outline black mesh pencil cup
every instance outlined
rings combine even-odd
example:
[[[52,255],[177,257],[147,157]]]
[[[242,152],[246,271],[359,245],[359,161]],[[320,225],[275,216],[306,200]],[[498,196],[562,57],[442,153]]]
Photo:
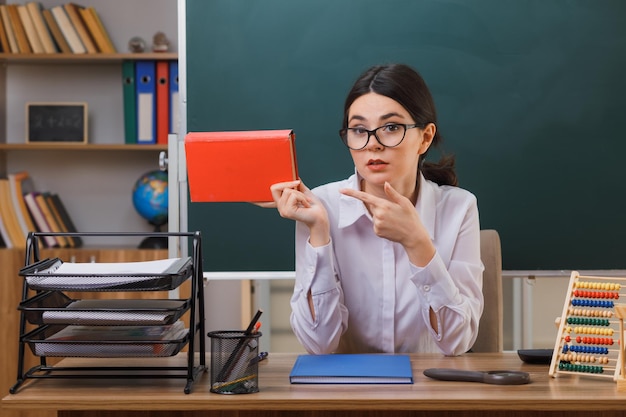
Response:
[[[224,331],[214,331],[207,333],[211,340],[211,359],[210,374],[211,392],[223,394],[238,394],[258,392],[258,355],[259,351],[258,340],[262,333],[248,333],[238,330],[228,330]]]

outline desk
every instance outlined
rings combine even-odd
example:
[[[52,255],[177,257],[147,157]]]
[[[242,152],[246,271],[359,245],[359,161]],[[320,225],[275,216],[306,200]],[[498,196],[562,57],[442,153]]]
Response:
[[[495,416],[519,417],[532,415],[557,416],[623,416],[626,412],[626,392],[618,392],[615,382],[610,379],[587,377],[575,375],[560,375],[555,379],[548,376],[548,365],[530,365],[522,363],[515,353],[491,354],[468,354],[457,357],[443,357],[437,354],[412,355],[412,364],[415,383],[411,385],[290,385],[288,376],[297,354],[275,353],[260,364],[259,374],[260,392],[251,394],[225,395],[209,393],[207,372],[194,384],[192,394],[183,394],[184,381],[173,379],[149,380],[103,380],[47,379],[28,382],[18,393],[2,398],[2,408],[17,410],[58,410],[58,417],[117,416],[167,417],[174,416],[238,416],[291,416],[326,417],[338,415],[351,417],[362,416]],[[467,382],[449,382],[432,380],[422,374],[423,369],[431,367],[450,367],[475,370],[509,369],[526,371],[531,374],[532,384],[518,386],[501,386]],[[82,359],[65,359],[66,362],[92,364],[94,360]],[[184,363],[185,357],[180,355],[164,361]]]

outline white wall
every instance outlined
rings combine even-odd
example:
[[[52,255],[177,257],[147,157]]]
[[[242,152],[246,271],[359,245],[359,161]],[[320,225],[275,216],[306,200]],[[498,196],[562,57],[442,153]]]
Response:
[[[557,276],[531,278],[522,277],[514,278],[504,278],[503,283],[504,317],[504,350],[515,350],[523,348],[554,348],[558,329],[555,325],[555,321],[562,313],[569,281],[569,275]],[[519,318],[516,323],[515,317],[517,314]]]

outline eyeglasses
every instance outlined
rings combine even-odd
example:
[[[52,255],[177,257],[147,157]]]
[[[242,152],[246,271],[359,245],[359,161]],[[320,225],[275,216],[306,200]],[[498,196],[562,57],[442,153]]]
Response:
[[[388,124],[372,130],[368,130],[363,128],[345,128],[340,130],[339,134],[343,142],[349,149],[356,150],[360,150],[366,147],[372,134],[380,144],[385,147],[397,147],[403,140],[408,129],[423,127],[417,124]]]

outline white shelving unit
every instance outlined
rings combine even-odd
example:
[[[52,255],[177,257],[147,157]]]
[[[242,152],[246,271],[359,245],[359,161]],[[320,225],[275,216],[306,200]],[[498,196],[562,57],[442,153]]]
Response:
[[[123,1],[86,0],[81,2],[81,6],[96,8],[119,54],[112,56],[93,54],[89,56],[70,56],[58,54],[44,56],[0,54],[0,110],[3,114],[4,127],[0,125],[0,173],[4,175],[27,169],[37,189],[53,191],[61,196],[79,231],[152,231],[152,227],[136,212],[132,204],[132,190],[135,182],[144,172],[159,169],[159,153],[167,151],[167,146],[139,148],[117,146],[124,145],[124,123],[122,85],[122,60],[131,56],[127,52],[128,40],[136,35],[142,37],[150,49],[153,35],[159,31],[165,33],[170,42],[170,53],[153,56],[176,60],[178,46],[177,15],[177,3],[170,0],[135,0]],[[31,101],[79,101],[88,103],[88,146],[79,147],[25,147],[25,103]],[[48,8],[66,3],[59,0],[42,0],[42,7]],[[140,242],[120,242],[111,243],[135,246]],[[3,2],[25,4],[27,0]],[[88,239],[85,244],[91,246],[98,244]]]

